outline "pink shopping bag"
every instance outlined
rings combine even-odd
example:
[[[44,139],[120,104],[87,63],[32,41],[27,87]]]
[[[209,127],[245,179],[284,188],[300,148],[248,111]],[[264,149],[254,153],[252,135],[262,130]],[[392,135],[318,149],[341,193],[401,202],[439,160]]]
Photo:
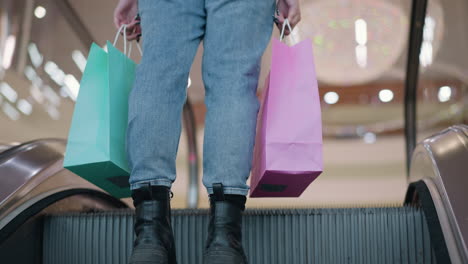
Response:
[[[274,38],[272,48],[271,71],[265,83],[262,106],[259,116],[252,172],[250,197],[299,197],[309,185],[313,181],[320,175],[323,169],[322,146],[322,135],[321,112],[317,81],[313,58],[312,44],[311,40],[305,40],[293,46],[289,46]]]

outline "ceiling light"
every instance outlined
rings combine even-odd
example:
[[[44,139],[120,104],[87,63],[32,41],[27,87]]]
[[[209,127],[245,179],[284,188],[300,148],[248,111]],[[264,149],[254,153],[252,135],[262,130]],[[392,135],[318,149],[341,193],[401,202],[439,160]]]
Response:
[[[81,72],[85,72],[84,71],[87,61],[85,57],[81,51],[77,50],[76,50],[72,52],[72,58],[77,66],[80,70]]]
[[[390,90],[386,89],[379,91],[379,98],[381,101],[386,103],[392,101],[394,97],[394,93]]]
[[[30,43],[28,46],[28,52],[32,63],[36,68],[40,66],[41,65],[43,61],[43,57],[40,53],[35,43]]]
[[[5,69],[9,69],[11,65],[13,56],[14,54],[16,43],[16,37],[13,35],[9,35],[6,39],[4,46],[3,56],[2,61],[2,67]]]
[[[33,85],[30,88],[30,92],[32,96],[39,104],[43,104],[44,100],[44,96],[40,89],[37,86]]]
[[[366,132],[366,131],[365,127],[361,126],[358,126],[356,129],[356,134],[360,136],[363,136]]]
[[[57,94],[51,87],[46,85],[47,86],[43,86],[43,90],[42,90],[44,97],[48,99],[54,106],[56,106],[60,105],[61,98],[57,95]]]
[[[355,22],[355,38],[356,42],[360,45],[366,45],[367,43],[367,24],[365,20],[363,19],[357,19]]]
[[[11,119],[15,121],[19,119],[20,118],[20,114],[13,106],[8,103],[4,103],[2,106],[2,109],[5,114]]]
[[[28,101],[24,99],[20,99],[17,104],[17,108],[26,115],[30,115],[32,112],[32,106]]]
[[[16,92],[11,86],[4,82],[0,83],[0,93],[4,95],[3,96],[11,102],[14,103],[16,102],[18,96]]]
[[[54,82],[61,86],[62,85],[64,84],[65,74],[58,66],[57,64],[51,61],[47,61],[45,64],[44,69],[46,72]]]
[[[324,96],[324,101],[328,104],[336,104],[339,100],[339,95],[335,92],[327,92]]]
[[[46,73],[50,75],[54,74],[54,73],[58,68],[57,64],[51,61],[47,61],[44,66],[44,69]]]
[[[33,80],[37,77],[37,73],[36,72],[32,67],[28,65],[28,66],[25,67],[24,72],[24,73],[28,80],[32,81]]]
[[[425,41],[422,44],[421,48],[420,57],[419,55],[421,65],[424,67],[426,67],[432,64],[433,60],[433,47],[431,42]]]
[[[356,61],[358,65],[362,68],[368,67],[367,66],[367,46],[363,45],[358,45],[355,50],[356,54]]]
[[[447,86],[439,87],[438,98],[440,102],[445,102],[449,101],[452,94],[452,90],[451,87]]]
[[[38,19],[42,19],[44,16],[45,18],[45,16],[47,12],[45,8],[41,6],[37,6],[35,10],[34,9],[34,14]]]
[[[337,86],[345,86],[363,84],[382,78],[394,66],[405,50],[407,42],[408,22],[408,17],[404,9],[392,1],[361,0],[357,1],[329,0],[325,1],[303,1],[303,21],[315,26],[301,27],[301,34],[313,37],[315,63],[321,66],[316,68],[318,81]],[[367,63],[364,63],[364,47],[356,48],[356,46],[367,46]],[[359,60],[355,57],[359,54]]]
[[[70,93],[68,88],[65,84],[64,86],[62,86],[59,92],[60,96],[64,97],[65,98],[70,97]]]
[[[52,119],[57,120],[60,118],[60,114],[58,110],[54,107],[53,106],[49,106],[48,108],[47,106],[47,111],[49,115]]]
[[[371,132],[368,132],[364,134],[363,138],[364,142],[368,144],[372,144],[376,142],[376,134],[375,134]]]
[[[425,18],[425,22],[423,32],[423,40],[426,41],[431,41],[431,43],[434,39],[434,33],[436,25],[436,23],[435,19],[430,16],[428,16]]]
[[[66,75],[64,83],[65,83],[66,87],[68,87],[68,92],[70,97],[74,100],[76,100],[77,97],[79,92],[80,84],[76,78],[73,75],[69,74],[67,75]]]

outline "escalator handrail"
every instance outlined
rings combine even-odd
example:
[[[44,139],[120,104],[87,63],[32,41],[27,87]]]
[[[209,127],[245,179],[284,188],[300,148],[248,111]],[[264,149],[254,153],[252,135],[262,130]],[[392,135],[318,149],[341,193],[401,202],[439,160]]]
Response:
[[[39,196],[33,197],[34,202],[28,205],[25,209],[21,209],[17,215],[10,221],[6,221],[4,219],[0,219],[0,245],[24,223],[32,217],[36,215],[49,206],[58,201],[74,195],[78,195],[83,194],[90,195],[94,197],[108,202],[113,205],[117,209],[122,208],[128,208],[128,206],[124,203],[118,199],[98,190],[81,188],[69,188],[71,189],[57,190],[52,193],[45,193],[43,197]],[[2,221],[5,221],[5,225],[2,225]],[[20,208],[14,209],[19,210]]]
[[[428,1],[429,0],[412,0],[411,20],[409,38],[409,44],[406,71],[405,87],[404,108],[405,134],[406,160],[407,176],[409,176],[412,154],[416,145],[417,141],[416,137],[417,133],[417,117],[416,113],[417,109],[417,90],[419,75],[420,60],[419,56],[421,49],[423,38],[423,33]]]
[[[1,152],[0,153],[0,163],[1,163],[18,153],[28,150],[38,145],[40,145],[50,143],[59,143],[64,145],[66,144],[66,140],[65,139],[55,138],[44,138],[46,139],[41,139],[29,141],[18,145],[13,146],[10,148]]]

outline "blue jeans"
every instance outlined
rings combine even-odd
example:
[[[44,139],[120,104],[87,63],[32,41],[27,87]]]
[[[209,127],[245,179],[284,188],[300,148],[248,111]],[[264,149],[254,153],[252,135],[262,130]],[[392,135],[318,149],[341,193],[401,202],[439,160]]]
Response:
[[[131,173],[130,180],[131,190],[148,184],[171,187],[176,177],[176,167],[175,162],[181,130],[181,116],[186,97],[186,89],[189,72],[198,47],[202,39],[204,49],[202,69],[206,95],[205,102],[207,108],[204,143],[203,182],[209,194],[212,194],[212,183],[222,183],[226,194],[247,195],[249,188],[246,182],[250,173],[256,125],[256,121],[259,105],[256,92],[260,70],[261,57],[271,37],[275,0],[138,0],[143,38],[144,57],[137,68],[135,84],[129,98],[129,120],[127,134],[127,151]]]

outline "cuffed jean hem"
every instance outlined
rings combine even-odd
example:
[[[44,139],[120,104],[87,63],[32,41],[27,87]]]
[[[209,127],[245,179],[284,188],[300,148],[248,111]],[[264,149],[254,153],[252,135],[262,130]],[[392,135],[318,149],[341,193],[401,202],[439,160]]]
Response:
[[[148,185],[148,184],[152,186],[164,186],[169,188],[169,190],[172,186],[172,182],[170,180],[164,179],[158,179],[154,180],[150,180],[150,181],[145,180],[136,182],[130,185],[130,189],[133,190],[143,187],[149,186]]]
[[[224,194],[239,195],[247,196],[248,195],[249,189],[238,188],[232,187],[224,187],[223,190],[224,190]],[[208,187],[207,190],[208,194],[213,194],[213,189],[212,187]]]

